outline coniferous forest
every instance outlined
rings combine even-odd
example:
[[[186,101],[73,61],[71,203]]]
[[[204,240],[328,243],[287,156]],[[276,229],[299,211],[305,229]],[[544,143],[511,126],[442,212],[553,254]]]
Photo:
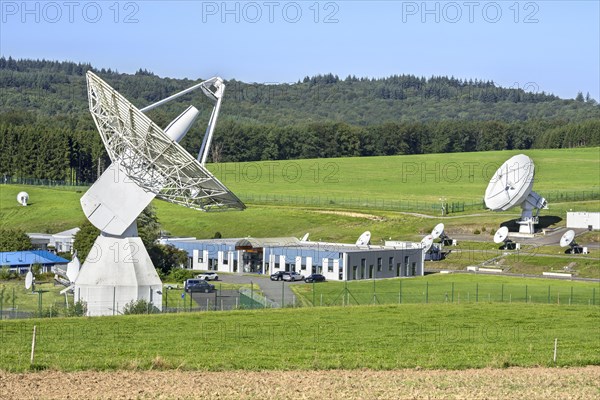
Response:
[[[441,76],[423,77],[399,75],[378,79],[336,76],[328,74],[304,78],[295,83],[269,84],[245,83],[234,80],[226,81],[225,96],[212,146],[212,161],[217,162],[412,154],[536,148],[563,148],[600,145],[600,105],[583,92],[568,100],[535,90],[534,83],[522,88],[502,88],[492,82]],[[92,70],[140,108],[210,77],[199,77],[195,80],[162,78],[142,68],[132,75],[79,63],[38,60],[17,60],[1,57],[0,65],[0,176],[62,180],[77,183],[94,181],[110,162],[89,113],[85,79],[85,71]],[[197,123],[181,144],[194,154],[198,151],[212,107],[201,92],[197,91],[149,112],[149,116],[163,128],[190,104],[194,104],[202,113]]]

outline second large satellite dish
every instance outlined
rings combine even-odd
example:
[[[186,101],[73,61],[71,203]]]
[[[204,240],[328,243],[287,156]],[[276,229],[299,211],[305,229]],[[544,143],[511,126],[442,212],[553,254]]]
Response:
[[[484,199],[486,207],[494,211],[505,211],[520,205],[522,209],[521,218],[517,223],[520,225],[519,232],[523,233],[532,234],[535,232],[534,225],[538,223],[539,209],[548,207],[545,199],[532,190],[534,181],[535,169],[533,161],[528,156],[521,154],[512,157],[501,165],[490,180],[486,190]],[[533,213],[534,208],[538,211],[534,217]]]

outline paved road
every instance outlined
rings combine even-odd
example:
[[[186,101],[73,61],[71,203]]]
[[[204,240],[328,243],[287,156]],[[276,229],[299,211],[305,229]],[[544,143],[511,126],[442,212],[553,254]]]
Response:
[[[279,305],[282,303],[282,294],[284,301],[284,306],[296,304],[295,303],[297,299],[290,287],[291,285],[306,284],[302,281],[294,282],[272,281],[267,277],[263,275],[256,275],[246,274],[242,275],[234,274],[220,274],[219,277],[220,281],[229,283],[246,284],[254,283],[258,285],[267,298],[273,301]]]

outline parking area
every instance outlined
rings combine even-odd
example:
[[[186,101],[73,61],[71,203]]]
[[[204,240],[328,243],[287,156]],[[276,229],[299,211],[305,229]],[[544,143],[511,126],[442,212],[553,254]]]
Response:
[[[219,280],[227,283],[246,284],[250,284],[252,283],[258,285],[265,296],[270,300],[280,305],[286,306],[296,304],[296,298],[290,287],[292,285],[305,285],[304,281],[291,282],[277,281],[271,281],[268,276],[255,274],[257,275],[246,274],[242,275],[234,274],[219,274]]]

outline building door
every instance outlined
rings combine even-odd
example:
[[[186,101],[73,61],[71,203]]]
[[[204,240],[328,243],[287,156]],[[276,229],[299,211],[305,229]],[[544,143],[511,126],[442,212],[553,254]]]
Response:
[[[400,277],[401,271],[401,263],[397,263],[396,268],[396,277]]]
[[[353,266],[352,269],[352,280],[356,280],[357,275],[357,271],[358,267],[357,266]]]
[[[369,274],[368,278],[370,279],[373,278],[374,267],[375,266],[371,265],[369,267]]]

